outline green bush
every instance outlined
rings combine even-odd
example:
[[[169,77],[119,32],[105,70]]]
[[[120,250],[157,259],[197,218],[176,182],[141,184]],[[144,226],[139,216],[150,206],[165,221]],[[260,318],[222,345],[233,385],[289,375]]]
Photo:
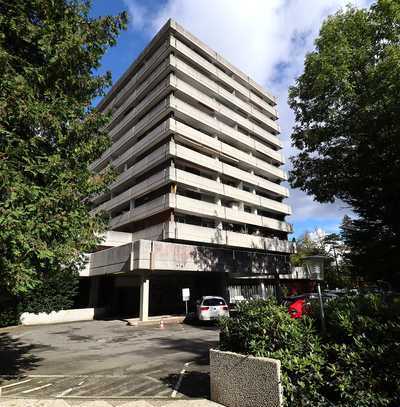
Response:
[[[323,377],[320,371],[325,362],[319,339],[312,320],[308,318],[300,319],[291,319],[285,307],[277,305],[274,300],[257,300],[239,304],[236,316],[221,320],[221,332],[220,343],[221,349],[255,356],[275,358],[281,360],[282,381],[284,392],[285,405],[290,406],[298,405],[307,406],[314,406],[323,405],[321,401],[321,388],[323,384]]]
[[[78,292],[78,288],[79,274],[74,270],[60,270],[44,274],[41,278],[38,285],[26,295],[19,300],[18,309],[20,313],[25,312],[37,313],[42,312],[50,313],[52,311],[58,311],[62,309],[69,309],[73,307],[75,298]]]
[[[221,349],[251,355],[281,359],[284,400],[286,406],[327,406],[356,407],[379,406],[398,407],[400,403],[400,305],[394,301],[378,295],[346,297],[330,302],[325,309],[327,334],[323,335],[318,329],[320,325],[316,319],[305,317],[301,319],[291,319],[286,308],[278,305],[273,300],[263,301],[252,301],[239,305],[236,316],[221,321]]]
[[[17,310],[17,306],[15,302],[13,301],[4,301],[0,303],[0,327],[3,327],[17,325],[19,324],[19,314]]]
[[[324,346],[328,360],[327,371],[329,379],[325,388],[326,393],[337,405],[344,406],[374,407],[387,406],[399,407],[400,403],[400,306],[392,298],[371,294],[341,298],[328,304],[326,310],[327,335]]]
[[[33,313],[57,311],[63,309],[71,309],[74,305],[74,301],[77,295],[79,278],[77,271],[64,270],[54,271],[50,273],[43,274],[35,288],[26,293],[24,296],[17,297],[0,304],[0,327],[15,325],[19,324],[19,318],[22,312],[29,312]]]

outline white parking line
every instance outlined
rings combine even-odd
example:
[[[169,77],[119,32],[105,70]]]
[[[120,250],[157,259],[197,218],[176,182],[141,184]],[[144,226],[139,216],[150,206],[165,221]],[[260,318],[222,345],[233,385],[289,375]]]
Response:
[[[186,370],[184,367],[180,372],[178,381],[171,395],[172,398],[175,398],[178,392],[182,382],[184,374],[185,374]],[[185,367],[189,366],[190,363],[192,363],[192,362],[188,362],[184,364]]]
[[[74,387],[72,387],[70,388],[65,390],[59,394],[58,394],[54,397],[58,397],[57,398],[65,396],[74,390]]]
[[[29,379],[25,380],[18,382],[10,384],[3,386],[0,387],[2,389],[8,388],[11,387],[25,383],[30,381],[33,379]]]
[[[46,388],[53,385],[54,384],[51,383],[41,386],[31,389],[23,391],[20,393],[25,394],[30,393],[41,389]]]
[[[33,379],[28,379],[26,380],[25,380],[18,382],[10,384],[3,386],[0,387],[0,397],[2,394],[2,390],[6,388],[13,387],[21,384],[26,383],[32,380]]]
[[[64,397],[65,396],[72,392],[72,391],[76,389],[84,383],[85,383],[85,380],[83,380],[76,386],[69,388],[65,390],[59,394],[55,395],[56,398]]]

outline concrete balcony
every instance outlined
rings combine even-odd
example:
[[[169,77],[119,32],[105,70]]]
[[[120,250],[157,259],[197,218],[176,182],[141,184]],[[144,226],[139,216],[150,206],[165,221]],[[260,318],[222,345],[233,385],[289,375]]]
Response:
[[[166,169],[156,174],[137,184],[120,194],[109,200],[105,202],[95,209],[96,212],[104,210],[104,211],[108,211],[115,210],[123,206],[132,199],[137,198],[141,196],[159,188],[169,183],[171,178],[170,173],[170,169]]]
[[[126,94],[126,99],[120,101],[122,102],[120,106],[113,114],[110,122],[106,128],[108,130],[110,130],[122,120],[124,112],[128,109],[130,105],[140,102],[140,100],[144,99],[148,93],[150,89],[154,88],[161,80],[167,76],[171,68],[168,57],[167,59],[164,59],[150,75],[147,79],[141,82],[138,82],[136,86],[132,88],[130,92]]]
[[[294,248],[292,243],[286,240],[282,240],[275,238],[267,238],[259,236],[222,230],[215,228],[211,228],[175,222],[168,222],[156,226],[160,236],[164,236],[164,239],[168,238],[185,241],[206,243],[212,245],[222,245],[255,249],[286,253],[293,253]],[[138,235],[133,236],[135,241]]]
[[[220,102],[212,96],[210,96],[205,92],[192,85],[188,82],[174,75],[174,81],[173,85],[181,92],[194,99],[195,102],[200,102],[206,105],[210,108],[214,110],[215,113],[225,117],[232,121],[241,125],[245,128],[255,133],[270,132],[273,136],[281,131],[277,122],[273,121],[267,117],[263,117],[263,125],[267,128],[265,129],[261,126],[256,124],[248,118],[250,116],[237,113],[234,107],[231,108]]]
[[[275,238],[269,238],[260,236],[250,235],[243,233],[232,232],[215,228],[209,228],[201,226],[191,225],[185,223],[173,222],[165,222],[140,231],[132,234],[132,241],[141,239],[156,240],[162,240],[171,239],[190,242],[196,242],[207,243],[211,245],[220,245],[236,247],[242,247],[248,249],[264,250],[283,253],[294,253],[294,247],[292,243],[286,240],[282,240]]]
[[[221,221],[248,224],[258,226],[289,233],[293,232],[290,224],[270,218],[248,213],[237,209],[228,208],[214,204],[170,193],[163,195],[136,208],[127,211],[111,220],[109,226],[113,230],[119,227],[138,220],[149,217],[170,208],[175,209],[177,213],[182,213],[209,218]]]
[[[170,91],[170,87],[171,81],[169,77],[168,77],[157,85],[145,98],[126,115],[122,121],[109,132],[109,136],[113,141],[117,141],[120,135],[128,130],[138,122],[143,115],[167,96]]]
[[[170,194],[166,194],[159,197],[139,207],[127,211],[116,217],[111,219],[108,227],[112,230],[125,225],[142,219],[147,218],[153,215],[161,212],[172,207],[171,203]]]
[[[286,215],[291,214],[291,210],[288,205],[269,199],[260,196],[219,182],[178,169],[170,167],[157,173],[145,180],[133,186],[97,207],[95,211],[108,211],[115,210],[123,206],[131,200],[137,198],[163,186],[171,182],[201,190],[207,193],[212,193],[219,197],[223,197],[230,200],[236,200],[254,206],[258,209],[265,209]],[[140,173],[155,165],[165,160],[169,146],[166,145],[161,147],[126,171],[114,183],[110,190],[120,185],[131,178],[135,174]]]
[[[186,147],[175,143],[175,144],[171,146],[170,154],[184,160],[192,162],[200,166],[224,175],[230,176],[240,181],[243,181],[259,187],[268,191],[271,191],[282,196],[288,196],[288,189],[271,181],[266,180],[251,173],[205,155]],[[286,174],[281,170],[275,167],[273,167],[276,171],[272,172],[268,167],[268,171],[263,170],[258,168],[257,171],[268,177],[280,180],[281,179],[286,179]]]
[[[192,84],[196,87],[199,87],[208,93],[211,97],[218,98],[222,98],[230,104],[235,109],[240,109],[245,114],[253,117],[267,125],[267,129],[269,128],[275,131],[279,132],[280,130],[279,126],[276,122],[277,117],[270,112],[264,113],[257,109],[251,104],[236,96],[236,94],[228,91],[217,83],[190,66],[176,56],[172,55],[170,56],[171,64],[177,73],[177,75],[183,77],[185,81]]]
[[[170,119],[171,130],[176,134],[213,149],[223,154],[233,155],[237,159],[242,158],[242,161],[247,162],[253,159],[250,154],[241,149],[260,152],[280,164],[284,164],[284,159],[281,152],[273,150],[259,142],[237,131],[239,137],[233,138],[230,133],[228,136],[216,138],[208,135],[201,131],[197,130],[190,126],[176,120]],[[238,148],[226,143],[225,140],[240,146]]]
[[[235,200],[252,205],[258,208],[266,209],[287,215],[291,215],[291,210],[289,206],[283,203],[268,199],[263,197],[219,182],[178,169],[171,169],[171,178],[179,185],[183,185],[195,188],[205,192],[212,193],[217,196]]]
[[[179,195],[170,194],[170,203],[178,213],[183,213],[191,215],[204,217],[227,222],[239,223],[269,228],[270,229],[291,233],[292,229],[291,225],[285,222],[270,218],[261,216],[243,211],[238,209],[229,208],[215,204],[194,199]]]
[[[181,41],[172,35],[170,38],[170,43],[178,55],[180,54],[189,59],[198,66],[199,66],[208,72],[213,79],[221,81],[238,92],[244,97],[256,104],[261,108],[272,115],[277,117],[276,109],[249,89],[244,86],[223,71],[214,64],[211,63],[187,46]],[[275,98],[271,97],[270,99],[273,104],[276,104]],[[257,84],[257,90],[261,89]],[[266,94],[265,90],[261,91]]]
[[[185,29],[174,20],[170,20],[170,26],[177,34],[177,36],[181,36],[194,45],[204,53],[208,55],[213,60],[214,60],[223,67],[223,73],[226,69],[232,73],[241,81],[247,86],[251,87],[261,94],[262,94],[264,98],[268,100],[269,103],[276,105],[276,97],[267,91],[247,75],[234,66],[221,55],[214,51],[209,47]]]
[[[120,138],[115,142],[112,145],[100,158],[92,163],[89,167],[92,171],[99,171],[106,167],[107,164],[111,161],[113,156],[118,156],[133,144],[136,139],[145,132],[153,125],[159,121],[168,114],[170,107],[169,99],[167,98],[158,103],[152,110],[131,128]],[[120,161],[118,165],[122,165]]]
[[[103,111],[107,112],[110,110],[115,110],[119,108],[124,102],[130,93],[131,95],[138,83],[145,80],[147,76],[151,74],[151,73],[156,67],[160,65],[161,61],[164,60],[170,51],[169,40],[165,39],[163,43],[159,47],[142,65],[140,69],[133,75],[119,91],[111,102],[105,107]]]
[[[175,89],[183,94],[195,104],[199,102],[208,107],[216,118],[221,118],[227,122],[232,123],[232,126],[239,124],[247,131],[254,134],[263,139],[279,147],[281,146],[281,142],[277,136],[263,128],[229,108],[216,101],[215,99],[208,96],[192,86],[176,77],[177,76],[172,76],[171,80],[171,84]],[[177,98],[182,99],[182,97],[177,94]]]
[[[192,105],[177,97],[171,97],[171,106],[174,110],[178,118],[181,117],[188,123],[198,123],[198,127],[204,126],[207,128],[208,132],[232,139],[236,139],[244,144],[251,144],[253,139],[247,135],[240,132],[233,127],[226,124],[218,120],[210,114],[207,114],[196,108]],[[282,142],[275,136],[265,131],[264,134],[260,137],[268,143],[275,145],[280,149],[282,146]]]

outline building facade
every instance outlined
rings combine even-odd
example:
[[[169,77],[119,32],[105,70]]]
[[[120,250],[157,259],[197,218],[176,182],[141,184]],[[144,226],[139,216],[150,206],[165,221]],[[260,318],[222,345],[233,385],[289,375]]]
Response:
[[[109,230],[99,251],[91,255],[87,266],[81,275],[90,278],[91,302],[106,301],[116,312],[139,314],[144,320],[148,314],[173,312],[181,306],[180,288],[191,287],[193,299],[201,295],[220,294],[232,301],[235,296],[266,296],[271,288],[271,276],[288,271],[288,258],[293,249],[292,243],[287,240],[292,226],[284,220],[292,211],[284,202],[289,190],[280,184],[288,178],[281,167],[284,163],[275,97],[170,19],[99,104],[98,109],[113,116],[107,128],[112,142],[111,147],[90,166],[94,172],[100,172],[111,165],[118,174],[108,193],[93,198],[93,211],[105,211],[110,217]],[[113,294],[101,295],[111,283]]]

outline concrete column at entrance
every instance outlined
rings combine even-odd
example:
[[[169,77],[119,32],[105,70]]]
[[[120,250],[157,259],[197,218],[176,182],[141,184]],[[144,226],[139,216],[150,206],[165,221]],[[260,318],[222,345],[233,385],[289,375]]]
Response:
[[[148,278],[143,276],[141,281],[140,292],[140,314],[139,316],[141,321],[147,321],[148,319],[149,303],[149,280]]]

